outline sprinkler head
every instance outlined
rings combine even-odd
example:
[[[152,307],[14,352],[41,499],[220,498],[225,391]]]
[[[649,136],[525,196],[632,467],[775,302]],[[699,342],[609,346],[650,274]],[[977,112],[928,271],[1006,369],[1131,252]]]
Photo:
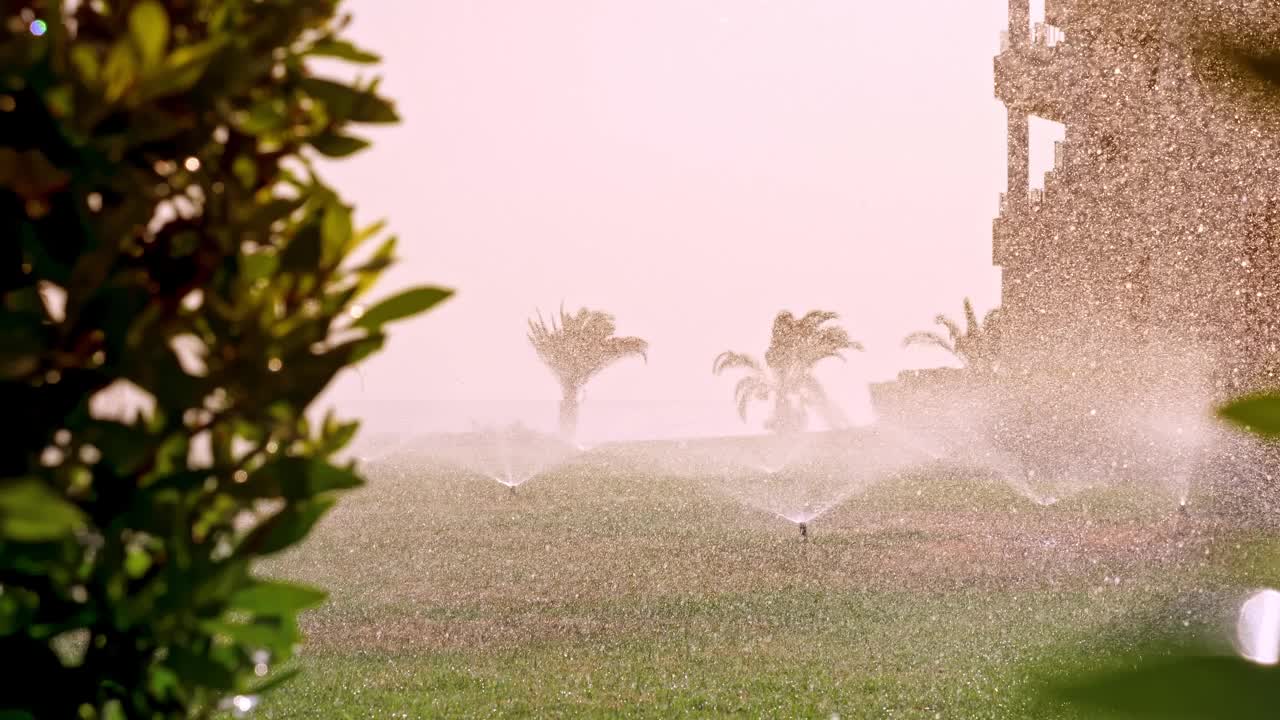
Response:
[[[516,486],[514,485],[508,485],[510,494],[514,496],[515,495],[517,494]]]
[[[1189,515],[1189,510],[1187,501],[1185,498],[1180,500],[1179,504],[1178,509],[1179,514],[1184,516]]]
[[[807,523],[802,522],[798,524],[800,533],[802,540],[807,540]]]

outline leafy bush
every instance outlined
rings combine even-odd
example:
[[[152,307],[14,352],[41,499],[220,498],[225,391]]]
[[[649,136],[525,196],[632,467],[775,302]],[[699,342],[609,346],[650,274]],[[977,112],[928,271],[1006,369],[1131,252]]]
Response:
[[[0,652],[7,668],[0,686],[0,717],[182,717],[209,713],[227,699],[282,680],[269,666],[287,658],[298,638],[295,616],[324,597],[319,591],[253,577],[252,561],[298,542],[344,490],[361,484],[353,468],[329,460],[354,434],[355,423],[309,419],[303,412],[336,374],[384,345],[383,325],[427,309],[450,293],[418,287],[366,308],[363,295],[392,260],[394,237],[368,253],[357,247],[381,234],[380,226],[353,229],[351,208],[312,173],[315,156],[346,157],[368,143],[346,132],[351,123],[395,123],[397,114],[372,83],[353,85],[311,75],[307,63],[317,57],[369,64],[378,59],[342,40],[338,0],[85,0],[72,9],[37,0],[20,10],[5,1],[0,18],[0,427]]]

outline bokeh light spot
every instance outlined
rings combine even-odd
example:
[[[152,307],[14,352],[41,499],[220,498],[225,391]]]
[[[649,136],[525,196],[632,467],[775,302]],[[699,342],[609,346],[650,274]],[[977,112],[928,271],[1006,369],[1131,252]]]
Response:
[[[1237,628],[1240,655],[1247,659],[1261,665],[1274,665],[1280,662],[1280,590],[1266,589],[1255,593],[1242,605]]]

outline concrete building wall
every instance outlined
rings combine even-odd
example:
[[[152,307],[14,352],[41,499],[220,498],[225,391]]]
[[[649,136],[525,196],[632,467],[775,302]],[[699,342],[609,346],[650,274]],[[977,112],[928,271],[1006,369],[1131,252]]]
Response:
[[[1009,342],[1022,348],[1038,345],[1053,353],[1079,342],[1091,345],[1108,336],[1175,347],[1203,347],[1221,366],[1216,382],[1225,393],[1274,380],[1280,329],[1280,105],[1262,82],[1245,76],[1221,48],[1228,45],[1251,51],[1280,50],[1280,3],[1144,0],[1046,0],[1046,26],[1028,29],[1027,0],[1010,0],[1010,40],[995,61],[995,92],[1009,110],[1009,185],[993,228],[993,259],[1004,275],[1002,320]],[[1046,178],[1043,192],[1029,191],[1027,117],[1034,114],[1067,126],[1058,165]]]

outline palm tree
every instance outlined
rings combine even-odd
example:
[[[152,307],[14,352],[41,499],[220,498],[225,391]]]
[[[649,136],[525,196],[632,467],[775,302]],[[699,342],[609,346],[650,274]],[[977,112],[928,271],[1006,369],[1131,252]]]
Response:
[[[637,337],[615,337],[615,319],[611,314],[582,308],[575,314],[567,314],[562,306],[559,313],[559,323],[553,316],[549,328],[539,312],[536,322],[530,318],[528,338],[538,355],[558,379],[562,392],[560,407],[560,432],[567,441],[575,434],[583,387],[595,375],[618,360],[630,355],[639,355],[647,362],[647,341]]]
[[[812,372],[819,361],[829,358],[844,359],[843,350],[864,350],[860,343],[851,340],[843,328],[825,324],[838,318],[837,313],[813,310],[798,320],[790,312],[782,311],[775,317],[770,345],[766,351],[763,366],[752,356],[730,351],[721,354],[714,360],[713,373],[717,375],[727,370],[739,368],[748,370],[749,374],[739,380],[734,391],[740,417],[746,421],[748,407],[752,401],[774,401],[774,412],[765,426],[777,432],[800,431],[805,425],[808,408],[815,407],[824,413],[828,425],[835,428],[841,424],[837,410]]]
[[[942,326],[948,332],[945,337],[938,332],[924,331],[912,333],[904,339],[903,346],[923,345],[939,347],[959,359],[966,368],[987,371],[995,371],[996,336],[995,331],[1000,309],[992,310],[979,322],[970,299],[965,297],[963,304],[965,317],[965,329],[961,329],[958,323],[942,314],[935,317],[935,324]]]

